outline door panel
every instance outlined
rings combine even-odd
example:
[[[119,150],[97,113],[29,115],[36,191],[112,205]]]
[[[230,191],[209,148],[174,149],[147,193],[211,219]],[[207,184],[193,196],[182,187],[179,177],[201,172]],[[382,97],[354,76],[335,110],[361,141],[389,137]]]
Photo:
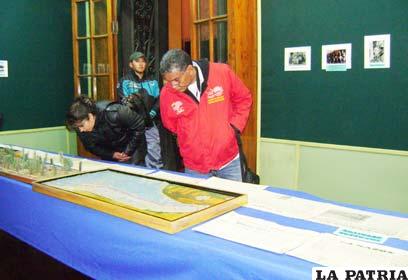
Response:
[[[252,108],[247,125],[242,138],[244,150],[246,155],[249,166],[256,171],[257,135],[257,22],[257,1],[251,0],[169,0],[169,37],[170,47],[177,47],[184,46],[183,42],[191,40],[191,51],[184,49],[191,54],[193,59],[208,58],[212,61],[228,63],[235,72],[252,92],[253,102]],[[186,32],[180,27],[186,24],[184,19],[189,19],[190,32]],[[182,14],[179,19],[170,16],[177,14]]]
[[[115,87],[117,79],[116,74],[117,61],[116,48],[116,36],[113,32],[111,27],[114,23],[116,19],[115,4],[115,0],[71,0],[72,10],[73,52],[75,96],[81,95],[85,95],[95,100],[115,100]],[[90,153],[86,152],[78,139],[78,154],[82,156],[93,157]]]

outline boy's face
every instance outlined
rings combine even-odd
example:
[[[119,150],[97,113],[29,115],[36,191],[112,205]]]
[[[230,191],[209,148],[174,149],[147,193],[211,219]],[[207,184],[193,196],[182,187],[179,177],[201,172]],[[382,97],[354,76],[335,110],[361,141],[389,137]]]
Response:
[[[78,121],[75,126],[81,132],[91,132],[93,129],[95,125],[95,117],[94,115],[89,113],[87,118],[81,121]]]
[[[133,61],[129,62],[129,67],[134,71],[137,73],[142,74],[145,72],[146,66],[146,62],[144,57],[141,57],[136,60],[131,60]]]

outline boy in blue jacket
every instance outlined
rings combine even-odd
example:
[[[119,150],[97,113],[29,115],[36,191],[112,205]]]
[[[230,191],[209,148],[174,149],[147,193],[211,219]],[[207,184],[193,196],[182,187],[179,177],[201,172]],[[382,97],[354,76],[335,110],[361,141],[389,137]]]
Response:
[[[137,51],[129,56],[129,66],[131,69],[119,82],[117,87],[118,91],[118,98],[120,102],[125,103],[129,102],[129,99],[138,100],[138,105],[136,110],[144,112],[146,119],[146,130],[147,154],[145,160],[146,166],[152,168],[161,168],[163,165],[161,154],[159,131],[157,127],[156,123],[160,121],[159,108],[159,86],[157,81],[148,77],[145,75],[146,71],[147,63],[145,55],[142,53]]]

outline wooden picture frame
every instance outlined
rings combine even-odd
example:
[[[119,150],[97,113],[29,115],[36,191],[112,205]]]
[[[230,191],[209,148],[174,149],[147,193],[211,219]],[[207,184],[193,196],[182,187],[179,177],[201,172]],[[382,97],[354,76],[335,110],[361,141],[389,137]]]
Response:
[[[33,182],[33,191],[61,199],[106,213],[149,227],[172,234],[230,211],[247,203],[247,195],[229,192],[166,180],[159,179],[144,175],[138,175],[109,168],[66,176],[55,179],[49,179]]]

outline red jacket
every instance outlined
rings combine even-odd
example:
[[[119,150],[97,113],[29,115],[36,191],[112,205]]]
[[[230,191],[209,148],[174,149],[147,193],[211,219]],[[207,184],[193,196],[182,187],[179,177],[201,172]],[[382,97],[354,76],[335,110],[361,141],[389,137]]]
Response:
[[[237,156],[238,152],[238,147],[232,125],[242,131],[246,125],[252,102],[251,92],[226,64],[199,62],[204,78],[203,88],[199,102],[190,94],[174,90],[169,83],[162,88],[160,98],[160,111],[164,126],[177,135],[180,151],[185,167],[203,173],[207,173],[211,170],[217,170]]]

